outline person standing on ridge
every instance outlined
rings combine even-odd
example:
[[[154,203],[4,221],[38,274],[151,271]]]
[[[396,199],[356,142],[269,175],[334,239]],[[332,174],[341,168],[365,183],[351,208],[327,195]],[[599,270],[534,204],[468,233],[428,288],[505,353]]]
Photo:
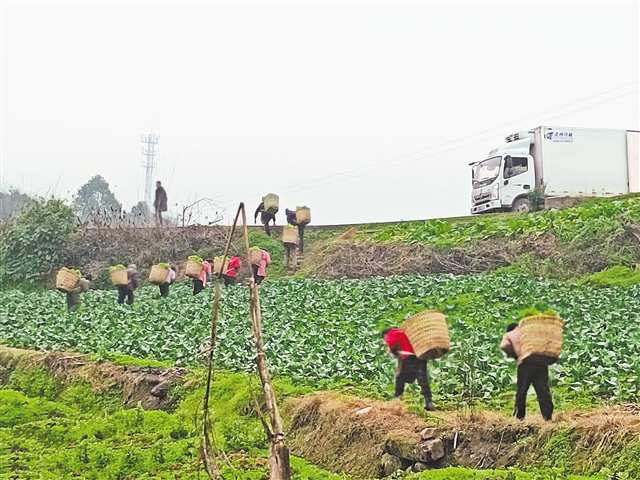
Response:
[[[517,388],[514,411],[514,416],[520,420],[524,419],[526,414],[526,400],[529,387],[533,384],[542,416],[547,421],[551,420],[554,408],[549,384],[549,372],[548,365],[542,362],[530,358],[522,360],[521,329],[518,324],[512,322],[507,328],[500,345],[501,350],[510,358],[514,358],[517,362]]]
[[[154,204],[153,204],[155,212],[156,222],[157,225],[163,226],[163,222],[162,213],[167,211],[168,200],[166,191],[162,185],[160,181],[156,181],[156,186]]]
[[[430,387],[427,368],[427,361],[416,357],[414,350],[405,332],[399,328],[390,328],[383,331],[382,335],[390,353],[397,358],[398,366],[395,379],[395,397],[399,398],[403,395],[406,384],[415,382],[416,380],[421,389],[425,404],[424,409],[428,411],[435,410],[432,400],[432,393]]]
[[[258,206],[254,214],[254,223],[257,223],[257,217],[259,213],[261,217],[261,222],[264,227],[265,232],[269,237],[271,234],[271,228],[269,224],[272,220],[274,228],[276,225],[276,221],[275,214],[269,212],[265,210],[264,202],[261,202]]]

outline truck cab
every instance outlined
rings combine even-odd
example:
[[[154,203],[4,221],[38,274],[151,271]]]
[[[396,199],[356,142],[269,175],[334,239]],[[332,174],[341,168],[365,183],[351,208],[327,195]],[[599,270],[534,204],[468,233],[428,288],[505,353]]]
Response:
[[[527,212],[531,210],[530,193],[536,188],[536,178],[534,162],[531,152],[534,137],[528,132],[520,132],[507,138],[505,144],[491,151],[486,159],[471,163],[472,171],[472,199],[471,214],[501,211],[510,211]]]

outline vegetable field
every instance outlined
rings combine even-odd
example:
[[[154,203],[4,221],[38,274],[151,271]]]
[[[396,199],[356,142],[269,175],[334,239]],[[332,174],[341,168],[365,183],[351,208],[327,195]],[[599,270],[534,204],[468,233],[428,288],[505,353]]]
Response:
[[[640,197],[631,198],[611,200],[607,199],[592,200],[565,210],[551,210],[537,213],[521,215],[480,216],[458,221],[451,221],[436,219],[423,222],[409,222],[396,224],[384,227],[373,235],[374,240],[383,241],[430,244],[443,248],[467,244],[472,241],[500,237],[511,237],[519,235],[532,235],[551,234],[563,242],[586,240],[595,238],[604,239],[623,230],[626,223],[640,223]]]
[[[555,389],[565,398],[583,402],[636,401],[640,392],[640,285],[627,288],[602,288],[531,278],[511,273],[470,276],[397,277],[334,281],[292,279],[265,283],[261,289],[266,348],[273,373],[321,388],[351,384],[365,386],[378,395],[389,390],[394,364],[383,349],[379,333],[384,327],[399,323],[406,315],[436,305],[447,313],[452,341],[452,351],[442,359],[429,365],[437,401],[482,401],[511,400],[515,364],[504,359],[497,346],[506,324],[517,319],[521,309],[544,303],[566,319],[564,357],[552,370]],[[0,342],[19,347],[87,352],[102,355],[113,352],[189,365],[199,361],[199,351],[208,334],[211,294],[210,289],[193,298],[187,284],[173,286],[169,299],[160,299],[157,288],[143,287],[133,307],[116,304],[114,291],[92,291],[85,295],[79,312],[67,314],[63,296],[55,291],[43,292],[0,291]],[[254,369],[246,288],[234,287],[225,290],[216,359],[219,368],[243,371]]]

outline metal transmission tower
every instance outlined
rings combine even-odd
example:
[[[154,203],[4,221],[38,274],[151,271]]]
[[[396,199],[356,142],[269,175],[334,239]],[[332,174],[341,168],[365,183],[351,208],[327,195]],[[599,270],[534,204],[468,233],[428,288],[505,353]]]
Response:
[[[154,190],[153,186],[154,178],[154,172],[157,164],[157,160],[159,136],[151,132],[141,136],[142,150],[142,166],[145,171],[145,188],[144,199],[151,210],[154,199]]]

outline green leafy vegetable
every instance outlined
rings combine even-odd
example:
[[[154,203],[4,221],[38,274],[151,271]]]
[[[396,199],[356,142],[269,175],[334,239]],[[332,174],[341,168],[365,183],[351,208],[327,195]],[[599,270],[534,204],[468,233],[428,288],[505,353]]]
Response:
[[[635,401],[640,394],[640,287],[596,289],[588,285],[538,279],[511,273],[461,277],[449,276],[372,278],[365,280],[322,280],[302,279],[276,280],[261,286],[265,347],[274,375],[285,375],[303,383],[319,386],[343,383],[374,385],[380,393],[391,386],[394,366],[380,340],[381,326],[398,324],[408,315],[433,305],[447,315],[452,345],[448,355],[430,364],[434,391],[441,400],[459,401],[467,390],[468,368],[472,364],[478,380],[475,395],[486,402],[513,392],[513,365],[503,359],[498,346],[507,321],[520,321],[522,307],[534,305],[540,313],[552,306],[565,321],[563,352],[559,363],[552,368],[554,387],[574,399]],[[0,338],[12,346],[56,350],[72,350],[91,353],[112,352],[159,360],[170,360],[185,364],[198,363],[200,346],[208,339],[210,325],[210,295],[193,296],[189,285],[181,282],[172,287],[170,298],[159,300],[156,287],[139,288],[133,307],[118,305],[113,291],[89,291],[78,313],[67,315],[62,299],[54,292],[0,291]],[[216,362],[218,367],[245,372],[254,369],[254,346],[248,322],[248,289],[238,287],[224,289]]]

